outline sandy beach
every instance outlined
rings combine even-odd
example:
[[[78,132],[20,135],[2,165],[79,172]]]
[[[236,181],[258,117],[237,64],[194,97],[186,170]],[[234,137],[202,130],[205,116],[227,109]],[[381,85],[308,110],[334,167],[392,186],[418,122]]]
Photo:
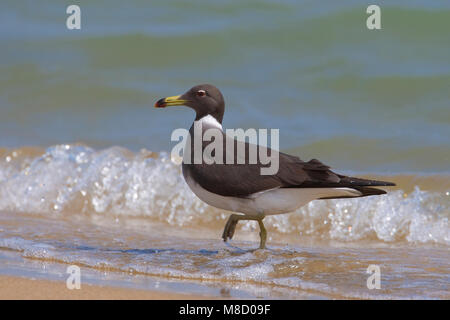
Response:
[[[36,279],[29,279],[20,277],[6,276],[0,276],[0,299],[3,300],[112,300],[193,300],[210,299],[209,297],[197,295],[159,292],[157,291],[141,290],[85,284],[79,289],[68,290],[64,281],[56,281]]]

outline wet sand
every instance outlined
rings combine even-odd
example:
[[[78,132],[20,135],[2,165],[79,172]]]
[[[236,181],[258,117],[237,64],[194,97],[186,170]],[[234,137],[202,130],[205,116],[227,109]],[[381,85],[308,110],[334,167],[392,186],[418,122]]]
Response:
[[[58,281],[30,279],[10,276],[0,276],[0,299],[3,300],[93,300],[182,300],[191,300],[210,299],[210,297],[198,295],[160,292],[156,291],[131,289],[114,287],[100,286],[85,284],[78,290],[68,290],[64,281]]]

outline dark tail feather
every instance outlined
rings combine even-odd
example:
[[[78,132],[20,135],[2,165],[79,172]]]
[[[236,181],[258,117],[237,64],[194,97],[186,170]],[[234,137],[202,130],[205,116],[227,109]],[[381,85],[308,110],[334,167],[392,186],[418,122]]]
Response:
[[[362,193],[362,197],[365,196],[379,195],[386,194],[386,192],[385,190],[369,187],[356,187],[353,189],[355,189],[361,192]]]

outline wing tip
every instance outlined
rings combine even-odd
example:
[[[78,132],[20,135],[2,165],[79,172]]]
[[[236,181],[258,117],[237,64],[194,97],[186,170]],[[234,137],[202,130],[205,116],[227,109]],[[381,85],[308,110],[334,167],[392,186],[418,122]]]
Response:
[[[367,179],[361,178],[350,177],[340,176],[340,177],[345,179],[343,180],[349,182],[350,185],[357,186],[366,186],[370,187],[375,186],[396,186],[396,183],[388,181],[374,180]]]
[[[396,186],[396,183],[392,182],[384,181],[374,181],[377,183],[373,185],[380,186]]]

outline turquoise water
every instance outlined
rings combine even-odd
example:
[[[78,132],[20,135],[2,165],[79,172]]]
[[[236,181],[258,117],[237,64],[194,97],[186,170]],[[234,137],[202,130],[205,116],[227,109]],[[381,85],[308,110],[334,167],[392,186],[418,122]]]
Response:
[[[382,30],[370,31],[366,28],[366,3],[359,1],[112,1],[77,1],[82,11],[82,30],[66,30],[66,8],[74,1],[3,1],[0,21],[0,273],[51,277],[64,272],[66,264],[77,264],[94,284],[122,280],[119,285],[152,289],[159,285],[169,291],[204,292],[217,297],[367,299],[425,298],[449,299],[450,191],[450,1],[377,1],[382,11]],[[172,130],[189,127],[195,114],[187,108],[153,109],[153,104],[159,98],[179,94],[199,83],[213,83],[221,89],[226,99],[225,128],[280,128],[280,147],[304,159],[317,158],[340,172],[355,172],[365,177],[397,182],[384,197],[314,201],[292,213],[267,217],[264,222],[269,234],[267,250],[252,250],[258,243],[258,230],[254,221],[240,223],[230,247],[219,239],[229,214],[204,203],[193,194],[182,178],[179,161],[170,157]],[[367,267],[372,264],[381,266],[382,288],[376,291],[367,289]]]
[[[382,30],[371,31],[366,28],[366,5],[358,1],[265,1],[150,1],[78,1],[82,14],[82,30],[68,31],[65,25],[67,1],[4,1],[0,17],[0,147],[47,146],[63,143],[81,142],[98,149],[113,146],[121,146],[135,151],[144,148],[156,151],[171,150],[170,135],[173,129],[190,126],[193,116],[191,109],[154,110],[153,102],[161,97],[181,93],[195,84],[209,82],[223,90],[227,105],[223,126],[230,128],[280,128],[280,147],[306,159],[316,157],[335,168],[360,172],[399,173],[448,173],[450,157],[450,53],[450,2],[443,1],[378,1],[382,11]]]

